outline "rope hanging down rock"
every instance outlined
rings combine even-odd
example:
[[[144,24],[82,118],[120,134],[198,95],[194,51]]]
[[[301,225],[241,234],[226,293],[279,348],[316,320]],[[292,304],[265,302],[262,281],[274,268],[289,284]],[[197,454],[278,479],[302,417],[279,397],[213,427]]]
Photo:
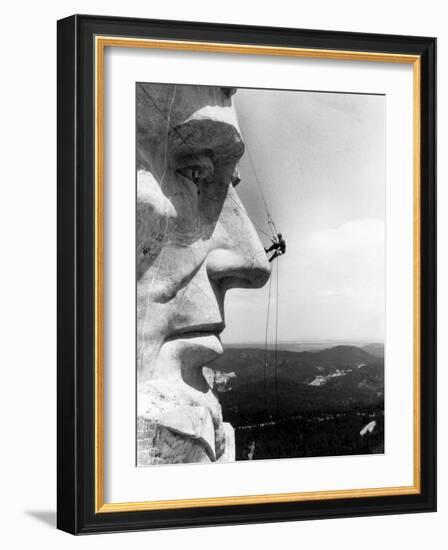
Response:
[[[234,199],[229,195],[234,203],[250,220],[260,233],[271,239],[273,243],[277,241],[279,233],[269,210],[262,186],[260,181],[246,141],[246,149],[257,186],[265,208],[269,232],[264,231]],[[277,416],[279,411],[278,372],[278,306],[279,284],[279,263],[276,261],[275,276],[276,281],[275,290],[275,329],[274,352],[274,370],[275,392],[275,405],[274,409]],[[268,363],[268,340],[270,309],[272,282],[272,272],[269,281],[268,301],[265,334],[264,365],[264,388],[265,408],[268,412],[268,396],[267,385]],[[145,94],[160,114],[168,122],[168,130],[165,138],[168,143],[168,134],[171,129],[176,133],[183,143],[187,143],[189,136],[183,138],[171,123],[171,105],[168,116],[164,112],[146,89],[142,88]]]

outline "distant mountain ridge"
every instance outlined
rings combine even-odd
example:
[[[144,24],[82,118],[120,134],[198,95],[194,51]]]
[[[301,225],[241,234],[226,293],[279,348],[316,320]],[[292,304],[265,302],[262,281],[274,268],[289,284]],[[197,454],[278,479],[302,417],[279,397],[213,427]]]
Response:
[[[274,349],[276,346],[278,350],[299,352],[306,351],[319,351],[340,346],[352,346],[363,349],[376,355],[375,351],[380,355],[384,355],[384,344],[379,342],[362,340],[358,341],[336,340],[304,340],[300,341],[279,341],[277,344],[270,342],[266,345],[268,349]],[[265,346],[264,342],[249,342],[245,343],[228,343],[224,344],[225,349],[263,349],[264,351]]]
[[[306,412],[319,411],[344,411],[359,407],[381,406],[384,398],[384,359],[363,348],[351,345],[337,345],[332,347],[315,351],[293,351],[252,348],[229,347],[210,367],[223,373],[235,373],[235,377],[227,378],[226,386],[216,387],[220,395],[224,416],[235,426],[267,420],[274,412],[282,417],[288,417]],[[379,349],[375,347],[374,351],[378,353]]]
[[[364,346],[363,347],[364,350],[373,355],[377,357],[381,357],[384,358],[384,344],[378,343],[372,343]]]

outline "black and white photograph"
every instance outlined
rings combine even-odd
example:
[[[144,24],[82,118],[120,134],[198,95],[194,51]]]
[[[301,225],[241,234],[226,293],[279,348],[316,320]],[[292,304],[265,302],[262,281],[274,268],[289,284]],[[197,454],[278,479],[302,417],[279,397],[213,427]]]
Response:
[[[160,550],[272,550],[281,545],[314,550],[445,549],[448,520],[447,426],[448,347],[442,344],[448,329],[448,249],[442,238],[448,234],[448,164],[447,159],[448,29],[443,2],[378,2],[373,6],[354,0],[307,2],[247,2],[100,0],[37,3],[25,0],[4,4],[2,34],[2,145],[1,258],[2,368],[1,538],[4,550],[95,550],[131,547]]]
[[[431,37],[136,18],[76,15],[58,21],[58,476],[58,527],[73,534],[275,522],[435,511],[435,179],[435,39]]]
[[[136,310],[137,466],[384,454],[385,304],[385,168],[386,96],[379,94],[221,87],[216,86],[136,82]]]

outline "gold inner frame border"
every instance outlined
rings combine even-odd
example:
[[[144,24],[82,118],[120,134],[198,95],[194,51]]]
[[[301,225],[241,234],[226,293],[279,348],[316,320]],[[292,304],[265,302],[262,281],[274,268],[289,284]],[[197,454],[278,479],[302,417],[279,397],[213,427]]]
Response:
[[[420,215],[421,189],[421,145],[420,141],[421,113],[421,56],[399,54],[266,46],[169,40],[130,38],[114,36],[96,36],[94,41],[95,81],[95,222],[95,261],[95,318],[94,322],[95,330],[94,376],[95,384],[95,458],[94,462],[95,494],[95,513],[142,511],[269,503],[295,502],[419,494],[421,490],[421,428],[420,419],[421,397],[420,379],[421,365],[420,353],[421,271],[421,219]],[[108,503],[104,502],[104,56],[106,47],[143,48],[170,50],[294,57],[337,60],[401,63],[413,64],[413,302],[413,463],[413,485],[375,488],[283,493],[133,502]]]

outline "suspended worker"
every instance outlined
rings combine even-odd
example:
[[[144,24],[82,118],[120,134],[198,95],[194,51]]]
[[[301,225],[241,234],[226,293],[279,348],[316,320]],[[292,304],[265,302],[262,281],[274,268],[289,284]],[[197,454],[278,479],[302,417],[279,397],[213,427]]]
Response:
[[[272,244],[267,250],[265,247],[265,251],[268,255],[270,251],[274,251],[274,254],[269,258],[269,262],[271,262],[277,257],[286,253],[286,243],[283,238],[281,233],[278,233],[276,237],[272,239]]]

